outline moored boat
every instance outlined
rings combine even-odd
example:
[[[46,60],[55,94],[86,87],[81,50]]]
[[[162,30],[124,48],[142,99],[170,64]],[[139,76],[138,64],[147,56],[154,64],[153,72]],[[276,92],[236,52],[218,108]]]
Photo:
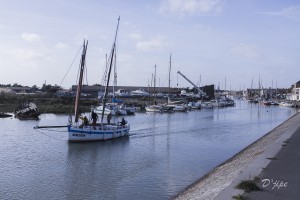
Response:
[[[6,118],[14,116],[12,115],[7,113],[1,112],[0,113],[0,118]]]
[[[15,116],[13,117],[23,120],[38,120],[39,118],[40,113],[36,105],[32,102],[23,102],[15,109],[14,114]]]
[[[296,104],[291,102],[280,102],[279,104],[280,106],[289,107],[296,107]]]
[[[126,111],[127,115],[134,115],[136,111],[136,108],[134,107],[124,106],[123,109],[124,110]]]
[[[124,89],[120,89],[116,91],[115,94],[117,97],[130,97],[131,95],[129,92]]]
[[[104,109],[104,115],[107,115],[111,113],[111,110],[110,109],[106,107],[104,108],[104,106],[100,105],[100,106],[93,107],[91,108],[91,112],[94,112],[98,114],[102,114],[103,110]]]
[[[187,112],[188,110],[187,106],[183,105],[175,105],[173,109],[173,111],[178,112]]]
[[[147,112],[163,112],[163,107],[159,105],[148,105],[150,106],[146,106],[145,108]]]
[[[213,109],[213,105],[209,102],[201,102],[201,109]]]
[[[131,92],[131,96],[138,97],[145,97],[150,95],[150,94],[142,89],[137,89],[139,90],[135,90]]]

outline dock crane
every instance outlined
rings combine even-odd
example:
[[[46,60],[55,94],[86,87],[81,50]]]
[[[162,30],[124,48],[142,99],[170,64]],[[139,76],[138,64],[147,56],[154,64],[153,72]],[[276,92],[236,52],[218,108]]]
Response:
[[[191,84],[195,87],[202,96],[205,96],[207,94],[204,92],[195,84],[184,75],[179,71],[177,73],[179,74]]]

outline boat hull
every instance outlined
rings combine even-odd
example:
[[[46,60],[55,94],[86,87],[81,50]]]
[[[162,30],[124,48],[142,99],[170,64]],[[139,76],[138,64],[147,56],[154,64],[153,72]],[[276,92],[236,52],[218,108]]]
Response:
[[[91,112],[92,111],[96,113],[101,115],[103,110],[103,106],[99,106],[97,107],[91,108]],[[111,110],[107,108],[105,108],[104,111],[104,115],[109,115],[107,114],[111,113]]]
[[[152,106],[146,106],[145,108],[147,112],[162,112],[163,110],[162,111],[162,106],[154,105],[150,105]]]
[[[95,126],[88,126],[80,127],[70,126],[68,127],[69,137],[68,141],[71,142],[80,142],[97,141],[113,139],[121,137],[124,137],[129,135],[130,126],[128,125],[104,125],[100,126],[99,125]]]
[[[16,108],[14,113],[15,115],[14,117],[19,119],[22,120],[39,120],[39,116],[40,114],[38,109],[37,108],[36,104],[30,102],[28,103],[23,103],[17,108]]]

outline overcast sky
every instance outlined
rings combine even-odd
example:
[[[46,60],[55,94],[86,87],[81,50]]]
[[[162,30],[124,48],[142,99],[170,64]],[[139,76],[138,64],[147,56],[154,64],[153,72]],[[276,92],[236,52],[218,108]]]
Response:
[[[86,83],[90,84],[101,83],[104,71],[105,55],[111,49],[119,14],[121,18],[118,38],[117,65],[118,85],[147,86],[151,81],[155,65],[157,65],[157,86],[168,86],[168,74],[170,53],[172,53],[171,87],[191,87],[191,85],[176,73],[179,70],[196,84],[200,83],[201,76],[201,85],[214,84],[222,88],[238,90],[251,87],[251,83],[253,78],[253,88],[258,86],[260,76],[264,87],[287,87],[300,80],[300,0],[153,0],[149,1],[143,0],[27,0],[0,0],[0,84],[18,83],[24,85],[41,87],[43,83],[60,85],[82,44],[84,39],[88,39],[87,60],[88,78]],[[76,83],[79,61],[77,58],[62,84],[65,89]]]

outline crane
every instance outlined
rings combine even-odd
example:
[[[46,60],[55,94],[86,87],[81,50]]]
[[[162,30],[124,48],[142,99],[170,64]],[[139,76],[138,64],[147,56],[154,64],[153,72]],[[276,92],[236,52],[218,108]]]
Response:
[[[204,92],[196,85],[184,75],[179,71],[177,73],[179,74],[190,83],[196,88],[201,95],[205,96],[207,94]]]

